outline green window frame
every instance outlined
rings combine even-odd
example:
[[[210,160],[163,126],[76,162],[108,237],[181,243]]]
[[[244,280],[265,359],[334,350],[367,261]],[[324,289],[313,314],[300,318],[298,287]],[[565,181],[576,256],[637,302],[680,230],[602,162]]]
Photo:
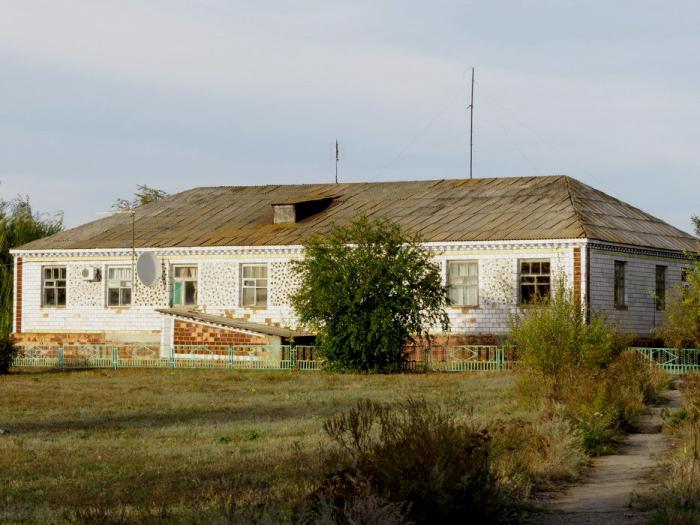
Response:
[[[172,287],[171,304],[174,306],[189,306],[197,304],[198,286],[198,275],[197,266],[191,265],[174,265],[172,271]]]

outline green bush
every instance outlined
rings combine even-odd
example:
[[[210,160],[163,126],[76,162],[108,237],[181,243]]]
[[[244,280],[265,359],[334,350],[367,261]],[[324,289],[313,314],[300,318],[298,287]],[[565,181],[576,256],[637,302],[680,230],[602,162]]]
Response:
[[[509,341],[516,347],[527,374],[523,381],[535,390],[530,393],[536,399],[540,399],[543,395],[554,400],[559,400],[582,370],[588,371],[600,369],[612,363],[625,347],[625,341],[610,328],[602,317],[593,313],[587,323],[582,305],[573,300],[570,293],[560,280],[552,298],[524,307],[520,313],[511,319]]]
[[[16,348],[13,343],[9,338],[5,337],[5,338],[0,339],[0,374],[4,374],[7,373],[12,365],[14,358],[16,354]]]
[[[491,438],[487,432],[478,430],[465,423],[459,423],[441,408],[429,406],[423,401],[410,400],[402,404],[391,406],[370,401],[361,402],[347,413],[338,415],[327,420],[324,427],[328,435],[339,445],[339,449],[326,460],[326,479],[314,496],[317,501],[331,501],[335,509],[342,509],[361,492],[367,490],[382,499],[402,505],[410,520],[417,523],[454,522],[466,519],[482,522],[494,520],[498,510],[502,518],[508,515],[498,505],[502,502],[501,493],[491,472],[490,455]]]
[[[447,331],[450,322],[445,311],[448,299],[438,266],[433,259],[433,254],[422,246],[420,238],[405,232],[397,225],[382,219],[371,221],[361,216],[345,227],[333,227],[328,234],[311,237],[304,245],[304,257],[292,266],[302,282],[290,299],[302,324],[318,331],[316,345],[330,369],[345,371],[372,371],[389,372],[401,370],[406,358],[406,346],[420,340],[430,340],[429,327],[440,326]]]
[[[634,351],[625,351],[627,340],[616,334],[601,316],[594,314],[586,321],[582,306],[572,298],[561,281],[552,298],[524,308],[511,322],[511,342],[516,346],[522,359],[517,386],[521,399],[532,405],[562,404],[565,416],[571,420],[581,432],[584,446],[589,453],[598,455],[610,451],[619,432],[632,428],[644,409],[645,403],[652,402],[667,382],[665,374],[649,367],[649,363]]]

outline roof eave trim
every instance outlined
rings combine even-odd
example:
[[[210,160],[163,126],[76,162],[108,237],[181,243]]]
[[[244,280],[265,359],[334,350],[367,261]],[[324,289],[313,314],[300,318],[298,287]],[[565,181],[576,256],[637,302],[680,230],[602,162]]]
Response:
[[[136,253],[155,252],[170,254],[184,253],[193,254],[217,254],[227,252],[297,254],[303,253],[303,245],[254,245],[252,246],[213,246],[191,247],[150,247],[136,248]],[[427,248],[443,249],[451,247],[505,247],[540,244],[573,245],[585,244],[588,240],[584,238],[550,238],[544,239],[495,240],[483,241],[438,241],[421,243]],[[11,254],[17,256],[29,256],[62,255],[74,256],[79,255],[132,255],[132,247],[112,248],[34,249],[30,250],[16,249],[9,250]]]

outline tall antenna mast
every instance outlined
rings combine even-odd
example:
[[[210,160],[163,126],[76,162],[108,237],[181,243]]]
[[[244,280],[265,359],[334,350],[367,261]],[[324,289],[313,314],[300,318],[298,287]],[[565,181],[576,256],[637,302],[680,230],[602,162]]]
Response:
[[[338,174],[339,154],[339,144],[337,139],[336,138],[335,145],[335,183],[338,184]]]
[[[474,101],[474,84],[475,70],[472,66],[471,87],[471,94],[470,105],[467,107],[470,111],[470,137],[469,164],[469,178],[472,179],[473,177],[473,123]]]

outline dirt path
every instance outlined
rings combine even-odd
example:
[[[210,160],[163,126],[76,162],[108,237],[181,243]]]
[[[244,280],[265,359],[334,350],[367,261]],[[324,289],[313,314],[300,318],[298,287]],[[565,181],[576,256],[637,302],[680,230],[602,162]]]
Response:
[[[664,408],[681,407],[681,399],[679,390],[672,390],[664,393],[665,403],[652,408],[652,413],[643,417],[639,432],[628,435],[616,454],[595,458],[580,484],[574,485],[552,499],[549,504],[552,513],[533,516],[531,522],[546,525],[557,525],[570,524],[574,525],[595,524],[628,525],[647,524],[649,517],[648,513],[632,508],[630,504],[635,495],[642,495],[652,489],[647,479],[649,470],[656,466],[659,454],[665,451],[668,445],[668,438],[660,432],[661,422],[660,412]]]

